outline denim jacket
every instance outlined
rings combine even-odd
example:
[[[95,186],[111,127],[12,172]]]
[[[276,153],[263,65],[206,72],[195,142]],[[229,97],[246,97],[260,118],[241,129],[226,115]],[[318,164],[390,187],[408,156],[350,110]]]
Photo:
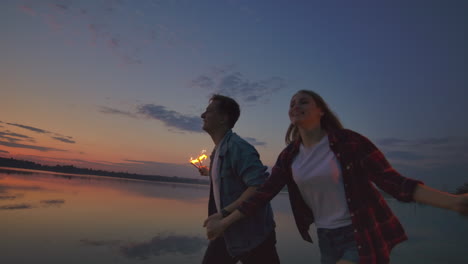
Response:
[[[254,186],[259,186],[265,182],[268,176],[267,167],[262,164],[259,158],[259,154],[254,147],[236,134],[229,130],[224,137],[219,148],[218,175],[220,178],[220,192],[221,208],[227,206],[239,198],[244,191],[249,187]],[[228,252],[232,256],[237,256],[246,253],[262,243],[273,230],[275,226],[272,209],[269,203],[268,203],[251,216],[242,219],[233,224],[224,231],[224,237]],[[208,207],[209,216],[217,212],[213,196],[213,188],[211,184],[210,189],[209,209]],[[211,154],[210,171],[215,168],[212,168],[214,152]]]

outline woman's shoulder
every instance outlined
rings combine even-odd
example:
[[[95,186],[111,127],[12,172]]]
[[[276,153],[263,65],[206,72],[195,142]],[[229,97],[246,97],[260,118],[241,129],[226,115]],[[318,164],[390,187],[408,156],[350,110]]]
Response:
[[[359,143],[364,141],[365,142],[369,141],[369,139],[361,134],[353,130],[349,129],[339,129],[328,132],[332,141],[351,143],[352,142]]]
[[[328,133],[333,136],[342,137],[363,137],[361,134],[353,130],[344,128],[342,129],[338,129],[330,131]]]

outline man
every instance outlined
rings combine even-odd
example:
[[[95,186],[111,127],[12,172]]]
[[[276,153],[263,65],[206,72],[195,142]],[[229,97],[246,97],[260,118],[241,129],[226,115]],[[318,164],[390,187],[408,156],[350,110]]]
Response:
[[[209,205],[208,206],[209,216],[204,223],[205,228],[209,226],[209,220],[216,218],[221,219],[233,211],[256,190],[257,186],[261,185],[266,179],[268,175],[266,168],[259,159],[259,155],[254,147],[240,137],[231,130],[239,118],[240,112],[239,106],[236,101],[231,98],[220,95],[213,95],[205,112],[200,116],[203,120],[203,128],[211,137],[215,145],[211,158],[209,171],[206,167],[199,170],[202,175],[209,176],[211,180]],[[271,206],[268,204],[255,215],[239,221],[227,229],[222,236],[209,242],[202,264],[233,264],[240,260],[243,264],[274,263],[280,263],[276,250],[275,226]]]

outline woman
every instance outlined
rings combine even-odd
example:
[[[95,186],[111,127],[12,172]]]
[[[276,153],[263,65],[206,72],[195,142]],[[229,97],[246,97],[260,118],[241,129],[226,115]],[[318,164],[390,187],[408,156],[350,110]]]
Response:
[[[404,177],[392,168],[383,155],[367,138],[355,132],[345,129],[320,96],[312,91],[301,90],[292,97],[289,110],[290,124],[286,136],[287,147],[281,152],[269,178],[256,192],[251,198],[244,202],[233,212],[224,218],[215,217],[206,219],[207,234],[209,239],[213,239],[220,235],[229,225],[242,218],[254,214],[256,209],[272,199],[287,184],[293,214],[299,231],[304,240],[312,242],[308,232],[310,224],[316,223],[321,255],[321,263],[389,263],[390,250],[397,244],[408,239],[399,221],[391,211],[382,196],[372,183],[402,202],[410,202],[414,201],[459,212],[468,215],[468,195],[451,195],[425,186],[422,182]]]

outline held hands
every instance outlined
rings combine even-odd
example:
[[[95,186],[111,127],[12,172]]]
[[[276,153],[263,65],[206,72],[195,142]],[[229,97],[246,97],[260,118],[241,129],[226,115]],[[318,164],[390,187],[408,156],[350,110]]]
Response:
[[[226,227],[221,220],[223,219],[223,217],[221,213],[217,213],[210,215],[204,222],[203,227],[206,227],[207,235],[208,240],[213,240],[217,238],[222,235]]]
[[[457,195],[457,201],[454,206],[454,211],[456,211],[461,214],[465,216],[468,216],[468,193],[460,195]]]
[[[200,166],[199,168],[199,172],[201,176],[209,176],[209,170],[207,166]]]

